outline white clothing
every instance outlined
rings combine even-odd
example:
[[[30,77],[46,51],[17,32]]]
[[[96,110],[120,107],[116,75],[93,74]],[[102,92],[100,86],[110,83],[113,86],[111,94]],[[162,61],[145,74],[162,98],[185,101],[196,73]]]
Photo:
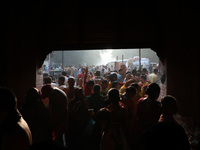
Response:
[[[66,88],[68,87],[66,85],[63,85],[59,86],[59,89],[64,90],[62,89]]]
[[[158,78],[158,77],[155,73],[151,73],[148,77],[148,80],[152,83],[156,83],[156,82]]]

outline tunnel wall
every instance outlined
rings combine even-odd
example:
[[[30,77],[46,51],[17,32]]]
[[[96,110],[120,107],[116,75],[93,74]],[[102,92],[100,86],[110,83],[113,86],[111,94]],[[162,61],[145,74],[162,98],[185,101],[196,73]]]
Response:
[[[172,95],[177,98],[178,103],[180,107],[179,112],[183,115],[191,117],[198,123],[200,117],[199,82],[199,71],[200,65],[198,55],[199,45],[197,45],[198,18],[199,16],[194,2],[187,3],[181,2],[180,4],[175,2],[165,4],[155,0],[155,7],[157,10],[156,19],[156,28],[158,24],[158,30],[152,29],[146,29],[144,24],[140,25],[138,20],[131,20],[129,16],[125,16],[125,20],[129,22],[130,33],[122,24],[123,18],[121,11],[114,10],[120,15],[114,18],[114,22],[109,21],[111,27],[113,22],[119,24],[113,29],[112,35],[108,34],[105,35],[98,32],[98,40],[93,39],[92,36],[95,35],[95,24],[91,24],[94,30],[91,31],[91,35],[85,35],[84,26],[83,14],[78,13],[78,24],[77,28],[80,30],[80,34],[77,32],[77,37],[80,37],[77,43],[59,43],[62,42],[53,35],[58,34],[51,25],[51,30],[54,34],[47,33],[48,22],[51,18],[46,19],[42,11],[40,12],[34,11],[34,13],[28,14],[26,12],[32,9],[23,9],[21,6],[19,11],[16,7],[6,7],[5,15],[3,19],[4,25],[4,41],[2,42],[1,61],[1,76],[0,74],[1,85],[10,88],[14,90],[19,99],[19,105],[22,105],[24,100],[25,94],[28,88],[36,85],[36,71],[41,65],[47,54],[58,48],[63,49],[86,49],[105,48],[109,46],[112,48],[143,48],[147,47],[157,52],[158,55],[164,64],[167,72],[167,93]],[[133,10],[127,3],[127,10],[125,14],[128,15],[135,12],[129,12],[129,10]],[[131,27],[130,24],[140,29],[139,31],[135,30],[131,31]],[[51,46],[51,40],[48,42],[48,34],[53,39],[54,43]],[[141,32],[144,34],[139,34],[144,26],[145,31],[152,31],[150,32]],[[107,10],[112,12],[112,8],[108,7]],[[47,14],[54,16],[53,8],[51,14]],[[86,40],[83,38],[89,36],[91,37]],[[102,31],[107,32],[104,28],[101,28]],[[145,13],[140,16],[144,17],[147,13]],[[62,35],[61,38],[67,37],[66,35]],[[150,34],[152,36],[146,36],[146,33]],[[137,37],[137,35],[142,35],[144,37]],[[135,13],[132,17],[138,16]],[[120,4],[115,7],[120,8]],[[140,8],[136,10],[140,13]],[[137,26],[135,26],[135,22],[138,22]],[[99,16],[102,20],[100,13],[98,13]],[[86,15],[89,15],[89,9]],[[141,20],[141,17],[135,18]],[[138,34],[134,36],[135,31]],[[118,18],[122,21],[117,21]],[[104,23],[105,29],[107,27]],[[108,42],[110,39],[111,43]]]

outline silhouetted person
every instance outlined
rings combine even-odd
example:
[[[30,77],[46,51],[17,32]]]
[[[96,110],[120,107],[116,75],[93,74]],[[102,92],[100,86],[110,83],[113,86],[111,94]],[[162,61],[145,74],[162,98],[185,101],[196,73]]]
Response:
[[[120,99],[119,92],[117,89],[113,88],[111,88],[108,92],[108,100],[106,100],[110,102],[110,104],[106,107],[109,109],[111,118],[111,122],[114,123],[119,124],[126,136],[128,133],[127,134],[128,130],[128,112],[126,108],[121,104],[123,103],[120,103]]]
[[[42,100],[46,107],[49,108],[49,98],[53,90],[53,87],[51,85],[47,84],[48,85],[44,85],[41,89],[41,94]]]
[[[19,112],[17,108],[17,99],[15,95],[11,90],[4,88],[0,88],[0,97],[1,95],[0,102],[0,149],[3,150],[26,150],[32,143],[32,137],[31,132],[28,125]]]
[[[85,96],[87,96],[91,95],[91,94],[93,91],[94,84],[95,84],[93,80],[89,80],[89,81],[85,83],[84,88],[83,88]]]
[[[89,104],[89,109],[94,109],[94,111],[95,113],[102,108],[105,107],[105,97],[100,94],[100,89],[101,89],[100,85],[98,85],[96,84],[93,89],[93,93],[85,98],[87,99],[87,100]]]
[[[128,130],[129,136],[132,134],[133,128],[136,118],[136,104],[137,102],[135,98],[136,93],[136,89],[133,87],[129,86],[126,90],[125,89],[126,93],[122,95],[122,103],[124,104],[128,111]]]
[[[154,83],[151,83],[147,89],[146,93],[148,96],[148,97],[138,101],[137,108],[136,116],[137,118],[137,123],[139,124],[140,128],[144,128],[156,123],[157,123],[161,114],[161,106],[160,102],[157,101],[157,99],[159,96],[160,92],[160,88],[158,84]]]
[[[154,72],[148,75],[148,80],[152,83],[156,83],[158,78],[158,74],[157,76],[158,72],[158,69],[154,69],[153,71]]]
[[[25,120],[28,124],[30,128],[32,134],[33,140],[33,144],[40,142],[51,140],[51,132],[49,126],[49,112],[42,101],[40,94],[38,89],[34,88],[31,88],[27,91],[26,96],[26,101],[21,111],[23,116]]]
[[[103,81],[102,79],[101,88],[100,94],[103,94],[101,95],[106,96],[108,91],[108,84],[109,84],[108,80],[104,79]]]
[[[66,131],[67,133],[68,125],[68,118],[67,101],[67,96],[64,91],[61,90],[57,88],[54,88],[49,98],[49,104],[50,118],[50,122],[53,138],[59,144],[63,146],[64,145],[65,147],[65,142],[66,142],[64,138]]]
[[[111,72],[109,76],[110,82],[109,80],[108,91],[111,87],[112,89],[112,82],[117,80],[117,73],[116,72],[112,72],[112,74]]]
[[[171,96],[167,95],[161,100],[162,106],[162,114],[158,123],[153,126],[147,132],[144,137],[144,146],[146,150],[153,150],[151,149],[157,150],[161,150],[159,149],[166,150],[190,150],[188,138],[182,126],[180,125],[174,120],[173,115],[177,113],[177,104],[175,98]]]
[[[145,132],[147,130],[153,125],[158,122],[159,118],[161,114],[161,106],[160,102],[156,101],[159,96],[160,92],[160,88],[158,84],[154,83],[150,84],[146,91],[146,94],[149,96],[145,98],[139,100],[136,109],[136,120],[134,128],[134,140],[135,147],[136,149],[140,149],[141,139],[142,136]]]
[[[86,144],[84,140],[84,131],[88,122],[90,118],[90,116],[88,110],[89,106],[85,98],[83,90],[84,89],[78,88],[76,89],[75,90],[75,97],[71,102],[69,106],[69,144],[69,148],[70,150],[85,149],[85,144]]]
[[[69,77],[68,80],[68,87],[63,89],[63,91],[67,94],[68,102],[68,106],[69,106],[72,100],[75,96],[75,91],[76,87],[74,86],[75,84],[75,79],[73,77]]]
[[[101,108],[97,113],[95,119],[96,121],[96,125],[99,125],[100,129],[101,129],[100,136],[97,133],[95,139],[98,140],[97,137],[102,137],[101,138],[100,141],[96,141],[96,144],[100,143],[99,144],[99,146],[100,150],[124,150],[125,138],[122,130],[120,125],[111,121],[111,118],[109,110],[106,108]],[[97,146],[98,146],[97,144],[96,148],[97,150]]]
[[[60,88],[62,91],[65,87],[66,89],[65,78],[64,76],[60,76],[58,79],[59,90]]]

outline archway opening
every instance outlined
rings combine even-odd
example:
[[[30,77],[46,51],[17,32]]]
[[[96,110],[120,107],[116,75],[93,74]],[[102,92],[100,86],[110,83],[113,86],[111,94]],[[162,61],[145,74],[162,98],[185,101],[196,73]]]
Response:
[[[62,72],[66,72],[68,77],[73,76],[76,80],[79,72],[80,74],[80,69],[84,67],[88,67],[89,72],[94,75],[96,71],[100,71],[102,78],[106,78],[105,74],[113,71],[118,72],[122,67],[124,71],[123,77],[124,83],[125,81],[127,71],[132,73],[133,70],[137,70],[137,76],[140,78],[143,73],[142,71],[146,69],[147,70],[146,74],[148,83],[151,83],[152,81],[149,81],[148,76],[154,72],[154,68],[158,70],[157,77],[156,81],[153,81],[159,84],[161,88],[161,92],[160,94],[159,101],[166,93],[166,78],[165,69],[162,63],[157,55],[154,51],[148,48],[137,49],[106,49],[84,50],[61,50],[63,51],[57,50],[53,51],[47,55],[41,68],[37,71],[36,82],[36,86],[39,90],[44,85],[43,80],[44,76],[48,75],[52,77],[54,83],[58,85],[58,79],[62,74]],[[102,69],[104,72],[103,74]]]

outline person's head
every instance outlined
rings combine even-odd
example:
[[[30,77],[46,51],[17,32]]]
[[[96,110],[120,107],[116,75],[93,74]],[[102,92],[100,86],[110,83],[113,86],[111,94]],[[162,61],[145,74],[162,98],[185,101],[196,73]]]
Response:
[[[78,82],[78,86],[82,87],[83,81],[80,77],[77,82]]]
[[[146,68],[143,68],[142,70],[142,74],[148,74],[148,72]]]
[[[126,72],[126,77],[125,75],[126,79],[127,80],[132,79],[132,77],[131,72]]]
[[[95,121],[100,124],[103,129],[106,125],[106,124],[110,123],[111,119],[109,110],[106,108],[102,108],[98,111],[97,112],[95,115]]]
[[[134,88],[138,89],[139,86],[138,83],[133,83],[129,86],[135,87]]]
[[[135,88],[131,86],[129,86],[129,87],[125,89],[126,93],[127,96],[130,97],[134,97],[136,94],[136,88]]]
[[[17,110],[17,100],[16,96],[13,91],[7,88],[0,87],[0,96],[1,94],[0,103],[0,126],[6,119],[6,118],[8,115],[9,114],[14,111]]]
[[[137,70],[135,69],[132,70],[132,75],[135,76],[137,75]]]
[[[144,83],[147,79],[146,75],[144,74],[142,74],[140,78],[141,82]]]
[[[84,75],[85,71],[85,68],[81,68],[81,71]]]
[[[49,77],[48,73],[43,73],[43,78],[47,77],[48,75]]]
[[[41,101],[41,98],[40,93],[38,89],[34,87],[33,87],[29,89],[28,90],[26,93],[26,103],[33,103],[39,101]]]
[[[43,99],[44,99],[48,97],[48,99],[51,94],[53,90],[54,89],[50,86],[52,85],[44,85],[41,90],[42,96],[41,94],[42,98]]]
[[[12,109],[16,109],[17,107],[17,98],[13,91],[7,88],[0,87],[0,96],[1,94],[0,103],[0,109],[9,109],[7,110]]]
[[[96,71],[96,74],[94,75],[99,76],[101,75],[100,71]]]
[[[154,69],[153,71],[156,75],[158,73],[158,69]]]
[[[123,69],[119,69],[118,72],[121,76],[123,73]]]
[[[117,73],[115,72],[110,73],[110,77],[109,75],[110,78],[111,83],[112,82],[117,80]]]
[[[113,88],[111,88],[108,92],[108,98],[112,104],[116,105],[119,104],[120,98],[119,91],[117,89]]]
[[[44,84],[51,84],[52,80],[50,76],[46,76],[43,80]]]
[[[178,109],[176,100],[173,96],[167,95],[166,96],[162,98],[161,102],[162,106],[162,113],[165,115],[174,116],[172,115],[176,114]]]
[[[74,77],[70,77],[68,80],[68,83],[69,87],[73,87],[75,83],[75,81]]]
[[[110,73],[107,73],[105,76],[106,80],[110,81]]]
[[[80,99],[80,100],[84,98],[84,93],[82,88],[76,88],[74,92],[75,96],[76,99]]]
[[[158,84],[154,83],[151,83],[148,87],[146,91],[146,93],[148,96],[149,97],[155,100],[159,97],[160,92],[160,88]]]
[[[93,80],[89,80],[86,84],[87,88],[90,90],[92,90],[94,86],[94,81]]]
[[[49,107],[53,113],[59,113],[60,111],[64,111],[67,107],[67,95],[62,90],[58,88],[54,88],[52,91],[52,92],[49,98]]]
[[[94,84],[93,91],[93,92],[99,94],[101,89],[101,86],[97,84],[95,86]]]
[[[117,81],[113,81],[112,84],[112,88],[120,89],[119,88],[119,82]]]
[[[60,76],[58,79],[58,84],[60,85],[64,85],[65,83],[65,77],[64,76]]]
[[[107,88],[109,83],[108,80],[104,80],[106,79],[102,80],[102,84],[101,85],[102,89],[106,89]]]
[[[65,71],[63,71],[62,74],[62,76],[67,76],[67,72]]]

